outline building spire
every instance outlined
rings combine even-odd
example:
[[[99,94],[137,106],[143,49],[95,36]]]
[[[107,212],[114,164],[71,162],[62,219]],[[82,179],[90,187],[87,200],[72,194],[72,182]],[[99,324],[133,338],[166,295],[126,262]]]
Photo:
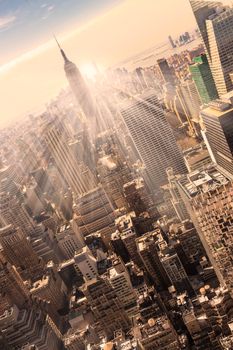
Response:
[[[63,58],[65,62],[65,63],[69,61],[64,51],[61,47],[60,44],[57,39],[54,33],[53,35],[55,40],[57,44]]]

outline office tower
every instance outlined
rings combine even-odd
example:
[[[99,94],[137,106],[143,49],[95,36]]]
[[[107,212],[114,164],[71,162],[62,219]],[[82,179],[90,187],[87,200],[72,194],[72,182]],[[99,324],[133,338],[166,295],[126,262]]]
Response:
[[[13,196],[15,196],[18,198],[22,198],[21,192],[20,191],[20,187],[23,183],[23,172],[19,165],[17,164],[16,163],[4,166],[4,165],[0,163],[0,193],[3,192],[9,193]]]
[[[85,237],[98,231],[104,240],[106,237],[106,242],[110,241],[111,233],[114,232],[114,222],[115,218],[114,209],[106,193],[101,185],[83,195],[77,199],[73,208],[74,212],[74,220],[78,227],[81,234]]]
[[[24,196],[25,194],[25,203],[29,210],[32,216],[35,216],[40,214],[46,210],[47,204],[43,197],[43,195],[41,191],[38,187],[36,183],[30,183],[25,186]]]
[[[190,217],[177,187],[177,183],[176,181],[178,176],[174,175],[173,169],[171,168],[167,168],[168,187],[171,197],[171,202],[173,206],[177,216],[181,222],[187,219],[190,219]]]
[[[233,28],[233,8],[229,7],[224,7],[221,3],[217,2],[201,0],[190,0],[191,5],[203,40],[208,60],[219,96],[220,96],[233,89],[233,86],[230,78],[230,74],[233,70],[233,62],[232,58],[233,50],[232,42]]]
[[[57,228],[57,231],[55,236],[57,244],[64,257],[64,258],[69,259],[74,257],[75,252],[83,248],[85,245],[82,233],[79,230],[76,226],[74,222],[72,225],[72,220],[71,222],[62,224],[62,225]]]
[[[165,314],[166,314],[166,309],[164,304],[159,294],[155,291],[154,287],[150,287],[143,293],[142,293],[138,299],[138,309],[140,316],[140,318],[144,324],[145,323],[149,321],[148,320],[152,318],[156,318]]]
[[[150,192],[148,187],[145,182],[143,178],[138,178],[130,182],[125,183],[123,187],[124,191],[124,194],[128,204],[130,210],[136,212],[134,213],[138,216],[144,212],[148,212],[151,216],[152,217],[158,217],[158,213]]]
[[[37,158],[37,156],[30,146],[30,145],[26,143],[23,139],[20,139],[16,141],[19,149],[19,161],[20,165],[23,170],[26,175],[35,169],[38,168],[39,164],[39,162]]]
[[[166,168],[173,165],[175,173],[185,173],[186,169],[182,155],[176,143],[174,136],[165,116],[160,104],[156,96],[152,90],[149,91],[138,97],[128,101],[121,108],[121,113],[130,133],[136,147],[146,167],[147,172],[152,183],[154,189],[158,189],[160,185],[165,184],[166,174]]]
[[[170,67],[166,59],[162,58],[162,59],[157,60],[157,62],[160,74],[162,78],[162,80],[166,83],[170,83],[171,85],[175,85],[175,81],[176,79],[175,74],[173,68]]]
[[[192,76],[192,78],[195,84],[201,100],[202,104],[208,103],[213,100],[219,97],[218,96],[218,95],[213,78],[206,55],[204,54],[202,55],[194,58],[192,64],[190,64],[189,69]]]
[[[145,80],[144,76],[144,72],[143,68],[139,67],[135,69],[135,75],[140,83],[142,89],[144,89],[148,87]]]
[[[117,231],[111,235],[111,237],[110,246],[112,251],[123,260],[124,263],[126,263],[130,261],[130,257],[125,245],[122,240],[119,232]]]
[[[88,121],[89,132],[89,136],[92,140],[96,137],[99,132],[106,130],[107,124],[106,120],[105,120],[103,114],[99,105],[95,98],[91,93],[87,85],[85,80],[81,74],[77,66],[72,62],[68,59],[64,51],[60,46],[58,42],[57,43],[61,53],[64,60],[64,67],[65,73],[71,89],[77,102],[83,113],[85,122]]]
[[[171,237],[175,237],[179,244],[182,248],[181,252],[182,250],[183,259],[181,260],[184,267],[188,265],[195,265],[199,264],[202,257],[206,255],[206,253],[199,237],[198,233],[196,229],[190,221],[186,220],[179,224],[175,224],[171,225],[170,230]],[[175,247],[176,251],[178,249]]]
[[[133,262],[135,264],[139,267],[141,267],[142,263],[141,259],[137,250],[136,241],[137,236],[135,228],[132,220],[135,215],[134,211],[130,213],[120,217],[115,220],[115,224],[119,231],[119,235],[127,251],[130,258]],[[118,236],[118,233],[115,234]]]
[[[115,331],[121,330],[126,331],[130,328],[130,322],[124,310],[123,305],[121,301],[117,296],[115,292],[107,278],[99,277],[90,281],[86,282],[82,289],[84,294],[85,295],[97,322],[96,327],[97,333],[104,335],[111,339],[113,336]]]
[[[185,324],[197,350],[219,350],[221,349],[218,338],[211,325],[206,314],[205,313],[199,314],[201,315],[196,315],[194,310],[190,309],[192,310],[186,310],[183,315],[184,324]]]
[[[227,95],[224,95],[220,100],[216,100],[209,103],[208,107],[201,111],[201,116],[204,124],[205,134],[207,141],[207,146],[209,146],[210,152],[213,162],[216,162],[220,169],[233,176],[233,147],[232,138],[233,128],[232,124],[233,116],[233,94],[231,93]]]
[[[10,224],[14,225],[15,227],[19,227],[27,234],[28,234],[33,231],[34,227],[33,222],[25,208],[24,203],[21,203],[16,197],[11,195],[8,193],[1,193],[0,196],[0,226],[3,227]]]
[[[0,229],[0,242],[2,249],[2,254],[6,259],[9,262],[17,268],[21,276],[26,279],[29,278],[38,278],[43,272],[43,263],[33,250],[32,246],[25,233],[19,228],[14,228],[11,224]]]
[[[160,245],[163,244],[163,239],[159,229],[148,233],[144,235],[136,240],[137,248],[139,254],[144,265],[145,269],[152,280],[158,290],[162,290],[167,288],[172,284],[161,262],[159,257],[159,253]]]
[[[66,296],[67,290],[64,284],[64,283],[59,275],[53,271],[51,271],[46,274],[47,275],[43,275],[41,279],[36,280],[32,285],[30,292],[33,298],[38,298],[36,299],[47,301],[50,305],[51,310],[54,314],[55,313],[59,310],[63,309],[66,305]]]
[[[186,272],[179,258],[174,249],[173,251],[168,249],[166,252],[166,250],[160,255],[160,259],[165,271],[166,271],[167,275],[178,294],[187,291],[188,295],[193,296],[194,292],[189,280]]]
[[[42,168],[37,168],[39,169],[34,170],[31,174],[35,180],[42,193],[47,193],[50,195],[52,195],[55,191],[55,190],[48,175],[47,170],[46,170]]]
[[[172,38],[170,34],[168,37],[169,42],[171,46],[171,48],[175,48],[176,46],[174,43],[173,39]]]
[[[123,192],[123,187],[125,183],[132,180],[132,174],[128,165],[119,158],[113,154],[111,155],[105,155],[99,158],[97,165],[97,171],[100,177],[100,181],[104,189],[115,207],[119,209],[127,206],[126,200],[125,200]]]
[[[233,245],[232,236],[232,207],[231,203],[232,199],[232,182],[225,177],[214,167],[201,172],[196,172],[182,178],[178,181],[180,192],[204,247],[208,257],[215,271],[221,285],[227,285],[231,290],[232,286],[232,249]]]
[[[176,87],[176,93],[185,115],[186,116],[189,127],[191,130],[195,127],[194,124],[199,122],[199,118],[201,102],[196,86],[193,80],[184,80],[186,81],[181,81]]]
[[[29,290],[24,283],[22,279],[14,266],[13,266],[8,262],[3,262],[5,263],[1,263],[0,270],[0,294],[2,299],[6,298],[7,301],[9,306],[17,305],[18,308],[22,308],[29,299],[30,295]]]
[[[77,66],[72,62],[68,59],[64,51],[60,46],[58,42],[57,43],[59,48],[62,56],[64,60],[64,67],[65,73],[71,89],[79,105],[82,109],[87,119],[91,119],[93,121],[96,116],[97,111],[96,106],[89,90],[84,79],[81,74]]]
[[[57,168],[64,179],[70,187],[75,194],[77,196],[89,191],[95,185],[95,181],[94,176],[90,173],[83,175],[86,169],[82,167],[82,164],[79,164],[76,159],[68,144],[69,142],[69,135],[65,127],[60,120],[57,118],[51,122],[47,123],[43,126],[42,135],[55,161]]]
[[[210,323],[214,329],[218,329],[220,326],[222,334],[227,335],[230,333],[229,324],[232,320],[233,304],[233,299],[228,289],[221,287],[215,288],[217,289],[211,288],[207,285],[199,290],[201,295],[198,297],[198,301],[202,309],[208,317]]]
[[[61,350],[62,346],[61,335],[57,328],[49,316],[35,304],[30,308],[18,310],[17,306],[14,306],[4,312],[0,317],[0,328],[1,332],[0,339],[0,346],[2,349],[1,344],[5,345],[7,349],[19,349],[25,345],[29,343],[35,345],[41,350]]]
[[[91,280],[97,277],[98,276],[97,261],[87,246],[86,246],[81,249],[75,253],[74,258],[74,267],[78,273],[81,273],[85,281]]]
[[[182,349],[176,332],[167,316],[166,315],[156,318],[151,318],[148,322],[144,324],[140,324],[139,320],[137,325],[133,328],[135,337],[138,341],[140,348],[146,350],[157,349],[166,350],[168,349],[173,350],[177,350]]]
[[[122,303],[123,307],[124,307],[125,311],[129,316],[134,314],[137,310],[137,297],[136,293],[133,288],[130,278],[130,276],[126,267],[122,261],[118,258],[114,258],[112,267],[109,268],[107,274],[110,283],[116,293],[117,296]]]
[[[30,241],[33,248],[33,249],[38,256],[42,258],[45,263],[47,263],[51,260],[57,263],[60,261],[61,256],[54,241],[54,234],[51,229],[46,228],[44,225],[45,221],[35,226],[35,230],[34,231],[30,236]]]

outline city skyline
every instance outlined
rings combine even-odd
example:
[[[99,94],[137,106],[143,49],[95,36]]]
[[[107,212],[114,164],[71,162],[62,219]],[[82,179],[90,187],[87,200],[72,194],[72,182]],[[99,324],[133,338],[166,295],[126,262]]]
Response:
[[[74,17],[75,7],[61,20],[59,14],[55,14],[57,19],[54,24],[53,11],[59,11],[59,3],[53,8],[53,3],[39,1],[38,6],[40,10],[40,19],[46,9],[49,14],[48,18],[32,25],[32,20],[26,23],[32,31],[31,35],[23,33],[27,27],[22,29],[22,23],[17,24],[18,19],[9,9],[18,2],[14,1],[3,13],[0,23],[0,36],[5,37],[2,41],[4,48],[0,66],[0,92],[4,98],[0,108],[0,128],[12,121],[20,120],[24,115],[35,111],[57,94],[67,84],[61,68],[62,64],[52,35],[54,31],[68,54],[84,73],[88,74],[93,60],[101,69],[106,68],[161,42],[167,39],[168,35],[175,32],[174,36],[184,31],[195,27],[195,23],[189,2],[185,0],[178,0],[179,4],[174,6],[173,1],[169,0],[162,4],[156,4],[151,0],[147,0],[147,7],[142,0],[127,0],[107,2],[103,0],[93,7],[88,7],[89,1],[86,6],[77,13],[78,25],[69,16]],[[39,9],[32,6],[30,0],[23,5],[28,9],[32,8],[32,13],[34,17]],[[179,21],[180,9],[184,10],[186,15],[182,23]],[[162,13],[154,24],[154,19],[158,10]],[[37,81],[32,95],[31,88],[33,81]],[[140,15],[147,19],[146,24],[140,19]],[[165,16],[167,20],[166,29],[163,25]],[[74,6],[73,1],[69,0],[69,5]],[[0,5],[1,11],[4,4],[4,0]],[[14,104],[10,103],[14,95]],[[29,21],[27,17],[21,20]],[[40,70],[36,69],[40,65]],[[119,18],[121,23],[119,27]]]
[[[228,5],[211,0],[165,0],[159,4],[154,0],[66,0],[11,0],[0,0],[0,42],[3,35],[6,44],[0,63],[1,122],[10,121],[22,108],[24,119],[15,119],[9,127],[0,129],[0,350],[233,350],[233,67],[233,3]]]

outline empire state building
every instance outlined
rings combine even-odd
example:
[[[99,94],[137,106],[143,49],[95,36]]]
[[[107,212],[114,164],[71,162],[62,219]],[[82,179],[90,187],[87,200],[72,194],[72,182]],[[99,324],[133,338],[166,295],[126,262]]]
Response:
[[[87,119],[93,123],[98,123],[98,113],[97,106],[78,68],[74,63],[69,60],[55,37],[57,43],[64,61],[64,69],[71,89],[78,103]]]

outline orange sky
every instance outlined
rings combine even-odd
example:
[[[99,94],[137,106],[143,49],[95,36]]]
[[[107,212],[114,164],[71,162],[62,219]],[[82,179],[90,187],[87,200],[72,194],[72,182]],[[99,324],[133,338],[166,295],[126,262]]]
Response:
[[[103,14],[98,16],[81,28],[70,30],[59,36],[69,58],[79,65],[94,61],[101,66],[107,67],[118,62],[127,57],[144,50],[166,39],[169,34],[176,36],[183,31],[193,28],[195,24],[188,0],[125,0],[122,4]],[[43,46],[36,48],[23,56],[19,57],[0,68],[0,94],[1,98],[0,109],[0,126],[4,126],[10,122],[31,111],[48,101],[67,83],[63,71],[63,64],[57,48],[52,39]]]

